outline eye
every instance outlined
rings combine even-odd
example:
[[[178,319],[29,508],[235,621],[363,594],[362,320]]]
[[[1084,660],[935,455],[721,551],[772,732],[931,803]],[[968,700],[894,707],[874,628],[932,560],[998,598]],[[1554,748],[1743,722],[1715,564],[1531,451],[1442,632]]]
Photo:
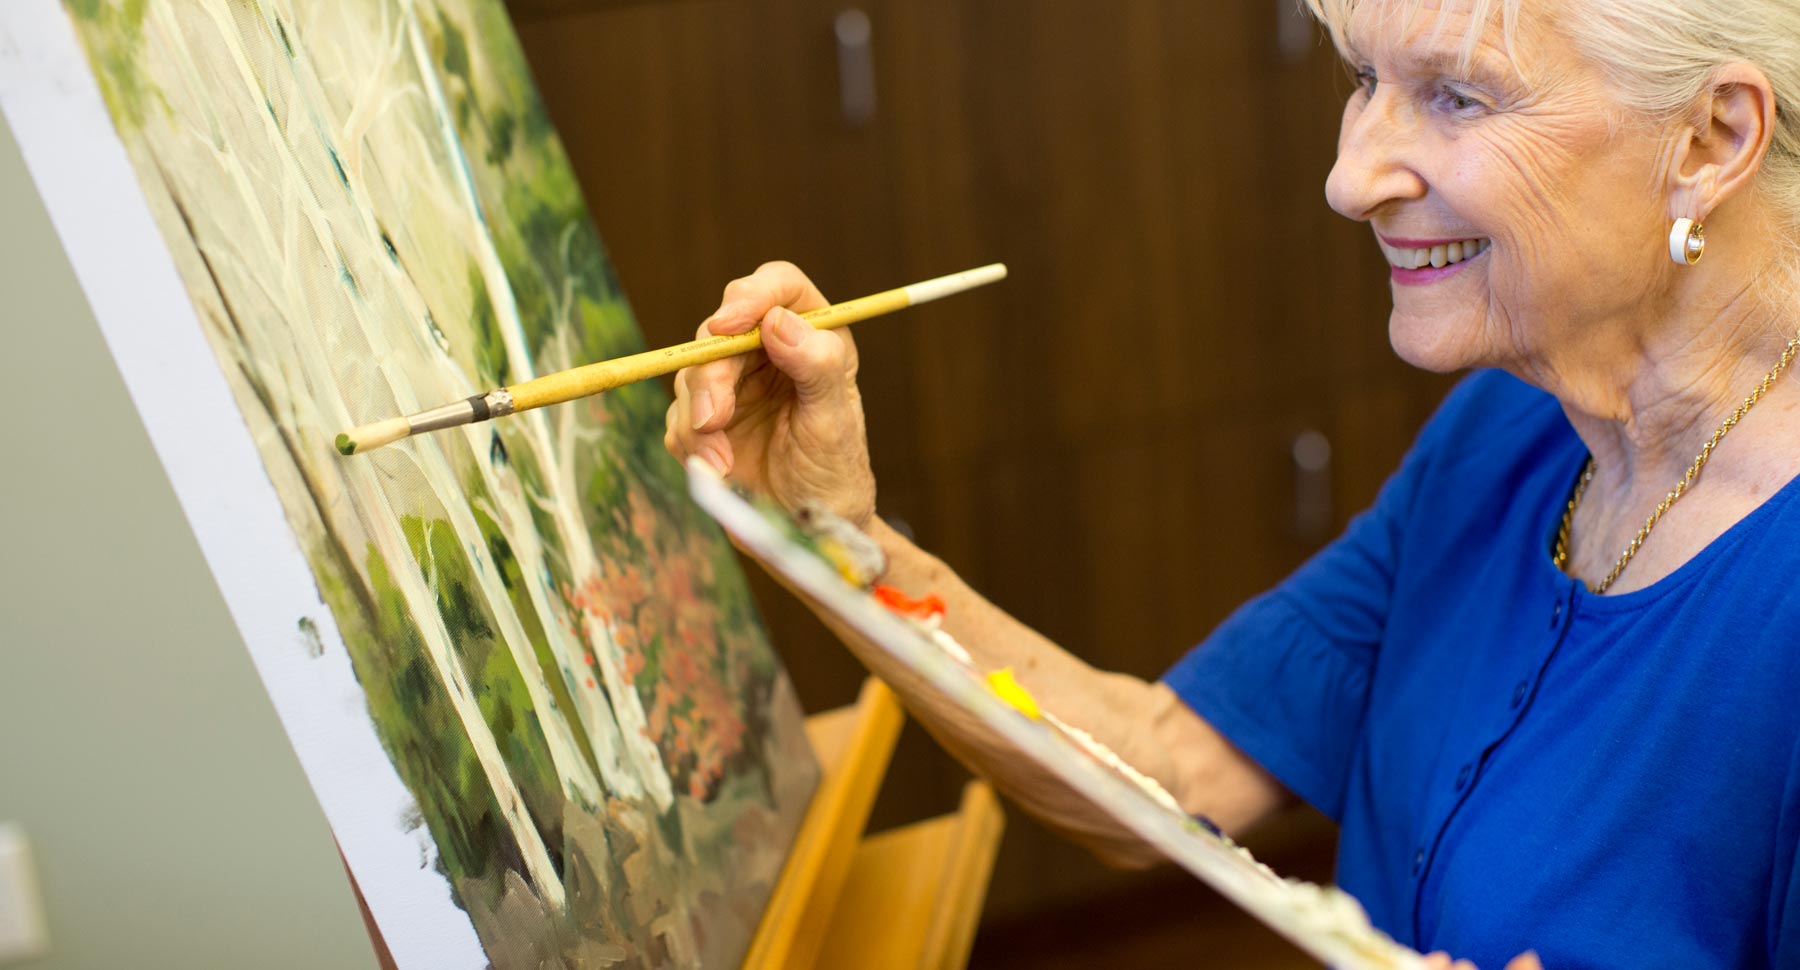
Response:
[[[1484,103],[1475,97],[1452,85],[1444,85],[1439,90],[1438,99],[1441,105],[1454,112],[1465,113],[1485,107]]]
[[[1353,76],[1358,86],[1367,97],[1373,98],[1376,92],[1378,80],[1372,68],[1358,68]]]

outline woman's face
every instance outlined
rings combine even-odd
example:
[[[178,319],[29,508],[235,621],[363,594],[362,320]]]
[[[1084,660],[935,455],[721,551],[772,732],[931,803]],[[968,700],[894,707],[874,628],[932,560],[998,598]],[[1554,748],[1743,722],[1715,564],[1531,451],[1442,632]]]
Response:
[[[1389,336],[1399,356],[1417,366],[1442,371],[1472,366],[1500,366],[1531,373],[1587,351],[1600,354],[1607,334],[1630,333],[1675,269],[1665,256],[1670,218],[1659,135],[1643,126],[1614,125],[1599,77],[1554,22],[1553,3],[1537,0],[1522,3],[1513,48],[1519,67],[1508,61],[1497,24],[1485,30],[1470,68],[1457,67],[1467,19],[1456,0],[1429,3],[1411,22],[1393,12],[1395,0],[1365,0],[1345,30],[1359,84],[1343,111],[1338,158],[1326,186],[1331,206],[1343,215],[1370,223],[1391,266],[1394,301]]]

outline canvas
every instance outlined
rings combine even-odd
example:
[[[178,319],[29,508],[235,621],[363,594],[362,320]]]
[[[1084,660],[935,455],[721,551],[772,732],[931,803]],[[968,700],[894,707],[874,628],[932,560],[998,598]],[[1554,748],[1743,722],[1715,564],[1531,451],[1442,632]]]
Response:
[[[499,0],[68,0],[65,12],[139,192],[235,407],[312,582],[309,610],[269,602],[309,602],[279,565],[284,541],[256,549],[205,530],[254,531],[254,495],[199,500],[183,480],[198,476],[141,388],[176,339],[133,351],[131,323],[107,311],[96,272],[134,273],[137,255],[82,256],[84,235],[58,222],[82,275],[125,373],[379,925],[405,967],[729,967],[742,958],[816,778],[793,693],[765,637],[728,543],[686,497],[681,471],[660,447],[667,396],[650,383],[345,459],[331,445],[338,431],[643,346]],[[53,216],[63,210],[43,161],[70,136],[31,124],[32,100],[15,70],[8,104]],[[55,51],[56,19],[8,9],[11,52]],[[211,378],[167,389],[194,398]],[[284,642],[258,633],[286,623]]]

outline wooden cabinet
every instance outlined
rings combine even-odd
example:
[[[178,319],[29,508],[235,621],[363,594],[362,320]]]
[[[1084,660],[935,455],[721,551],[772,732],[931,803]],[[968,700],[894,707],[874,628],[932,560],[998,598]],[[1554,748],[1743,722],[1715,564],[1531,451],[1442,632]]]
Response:
[[[1239,603],[1295,567],[1320,541],[1296,534],[1294,435],[1315,429],[1331,442],[1328,492],[1336,527],[1370,501],[1449,381],[1410,370],[1387,349],[1388,280],[1369,230],[1331,214],[1322,196],[1347,83],[1325,40],[1281,50],[1283,3],[1272,0],[677,0],[635,3],[517,0],[520,35],[626,288],[653,343],[683,340],[717,304],[719,286],[770,258],[792,258],[831,296],[847,297],[996,260],[1011,265],[1009,282],[857,328],[881,507],[1007,609],[1099,665],[1154,677]],[[1024,912],[1140,877],[1109,874],[1025,823],[1010,829],[991,894],[990,915]],[[848,702],[862,673],[805,613],[764,584],[768,623],[810,710]],[[964,776],[920,737],[900,746],[883,811],[892,822],[950,809]],[[866,123],[844,117],[835,21],[851,5],[868,16],[876,108]]]

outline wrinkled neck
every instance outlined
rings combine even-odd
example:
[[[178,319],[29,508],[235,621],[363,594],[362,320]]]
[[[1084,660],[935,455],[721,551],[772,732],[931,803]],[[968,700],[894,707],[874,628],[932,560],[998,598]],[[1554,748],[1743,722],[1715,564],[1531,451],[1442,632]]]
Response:
[[[1771,312],[1769,300],[1744,283],[1713,300],[1691,299],[1651,325],[1592,339],[1588,348],[1533,378],[1559,399],[1571,423],[1595,459],[1603,489],[1621,495],[1666,491],[1685,473],[1707,441],[1776,366],[1797,324],[1794,316]],[[1795,380],[1784,372],[1775,387]]]

